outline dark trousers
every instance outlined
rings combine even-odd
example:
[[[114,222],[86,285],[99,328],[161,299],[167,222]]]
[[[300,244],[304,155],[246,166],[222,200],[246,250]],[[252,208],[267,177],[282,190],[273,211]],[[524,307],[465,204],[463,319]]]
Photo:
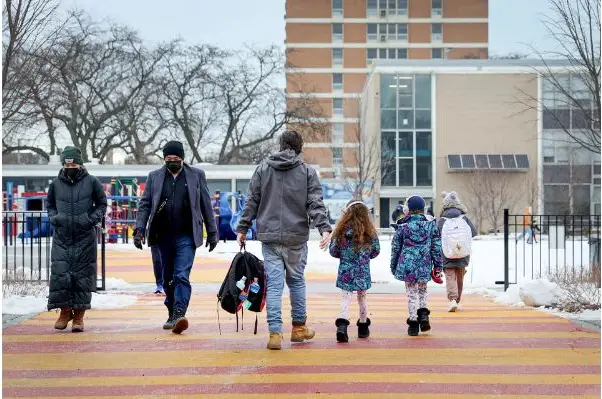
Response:
[[[163,269],[161,257],[161,253],[159,247],[156,245],[151,246],[151,250],[153,266],[154,274],[157,287],[163,286]]]
[[[179,236],[165,237],[161,238],[158,245],[160,250],[163,269],[163,285],[166,293],[165,304],[170,310],[186,312],[188,307],[191,295],[191,286],[189,278],[195,255],[196,250],[193,235],[177,235]]]

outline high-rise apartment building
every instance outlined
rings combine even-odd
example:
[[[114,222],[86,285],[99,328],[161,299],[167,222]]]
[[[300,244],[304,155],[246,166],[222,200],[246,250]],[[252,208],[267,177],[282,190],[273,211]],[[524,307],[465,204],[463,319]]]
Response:
[[[320,165],[323,177],[332,176],[344,166],[348,172],[357,167],[356,153],[360,110],[359,100],[373,59],[447,59],[488,58],[488,0],[286,0],[287,93],[290,104],[311,94],[321,110],[324,134],[306,138],[305,158],[308,162]]]

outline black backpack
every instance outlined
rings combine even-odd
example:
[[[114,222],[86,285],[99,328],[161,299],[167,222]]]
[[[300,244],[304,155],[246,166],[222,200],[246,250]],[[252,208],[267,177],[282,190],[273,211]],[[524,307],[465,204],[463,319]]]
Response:
[[[237,329],[237,333],[239,328],[238,315],[239,310],[242,314],[243,324],[242,329],[244,329],[244,313],[243,302],[239,297],[241,291],[236,285],[239,280],[244,276],[246,277],[245,288],[249,294],[249,301],[251,302],[250,311],[258,313],[264,309],[266,296],[266,282],[263,262],[251,253],[247,252],[243,246],[240,251],[234,258],[217,295],[218,301],[224,311],[236,315]],[[250,295],[249,288],[256,277],[260,288],[258,293]],[[258,320],[256,315],[254,334],[257,334],[257,330]],[[221,336],[221,325],[219,319],[219,308],[218,310],[218,325]]]

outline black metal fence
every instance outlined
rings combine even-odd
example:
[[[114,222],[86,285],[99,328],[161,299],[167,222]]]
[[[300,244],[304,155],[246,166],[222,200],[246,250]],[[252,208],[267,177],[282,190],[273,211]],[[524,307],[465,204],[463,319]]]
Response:
[[[53,229],[46,212],[18,212],[9,211],[3,212],[2,225],[3,251],[3,280],[48,282],[50,278],[50,264]],[[98,228],[98,233],[100,249],[97,278],[97,290],[105,290],[106,277],[105,236],[104,219],[102,220],[102,228]]]
[[[527,214],[513,215],[506,209],[504,213],[504,281],[496,281],[496,284],[503,284],[505,291],[510,284],[515,284],[521,281],[553,276],[559,273],[571,273],[578,275],[583,275],[600,269],[600,226],[601,222],[600,215],[531,215]]]

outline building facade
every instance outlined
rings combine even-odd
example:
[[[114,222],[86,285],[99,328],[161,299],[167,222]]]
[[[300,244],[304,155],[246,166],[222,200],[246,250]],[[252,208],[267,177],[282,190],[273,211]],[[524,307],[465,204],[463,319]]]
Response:
[[[390,215],[399,202],[414,194],[420,194],[431,203],[436,213],[441,209],[441,191],[457,190],[480,225],[481,231],[501,229],[503,208],[507,207],[519,214],[528,206],[534,211],[555,214],[600,214],[600,157],[574,144],[568,144],[567,136],[554,125],[546,104],[552,96],[543,74],[551,71],[560,75],[572,76],[562,63],[548,63],[550,70],[536,61],[484,60],[430,61],[410,60],[405,61],[378,61],[370,74],[362,96],[363,145],[375,149],[374,155],[379,157],[379,169],[374,191],[377,216],[381,227],[386,227],[391,221]],[[566,111],[570,120],[573,110]]]
[[[314,99],[319,109],[319,118],[324,128],[319,136],[306,137],[305,156],[309,162],[319,164],[324,176],[339,174],[342,169],[355,169],[357,161],[353,155],[358,145],[358,127],[361,110],[359,99],[364,87],[372,63],[379,60],[488,58],[488,0],[286,0],[287,97],[291,108],[293,103],[308,94]]]

